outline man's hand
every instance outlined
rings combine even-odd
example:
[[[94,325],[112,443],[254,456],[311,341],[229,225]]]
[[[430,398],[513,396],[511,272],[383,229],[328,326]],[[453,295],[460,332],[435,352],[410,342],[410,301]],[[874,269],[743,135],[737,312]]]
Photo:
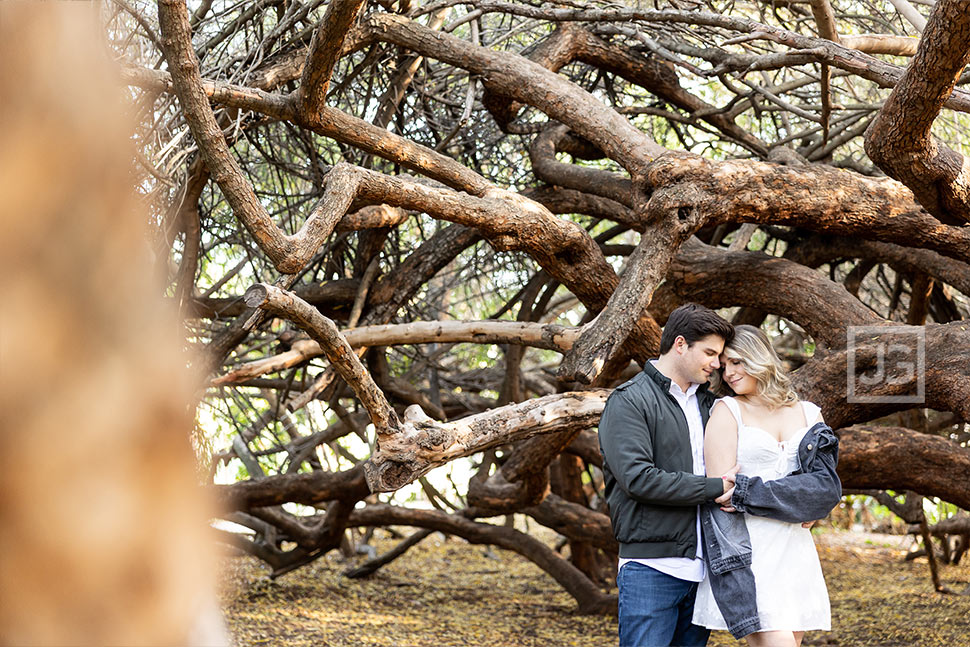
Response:
[[[804,522],[801,524],[803,528],[811,528],[816,522],[817,524],[817,519],[816,521],[812,521]]]
[[[733,491],[737,473],[739,473],[740,465],[736,463],[733,467],[728,470],[725,474],[721,476],[723,483],[723,492]],[[722,496],[715,501],[721,502]]]
[[[729,490],[715,500],[715,502],[721,504],[721,510],[727,512],[735,512],[737,511],[734,507],[730,505],[730,502],[734,492],[735,488],[732,486]]]
[[[724,488],[724,493],[719,497],[715,499],[715,502],[720,504],[723,511],[728,512],[736,512],[736,509],[730,505],[731,498],[735,490],[734,486],[737,474],[740,468],[740,464],[736,464],[722,476],[722,480]]]

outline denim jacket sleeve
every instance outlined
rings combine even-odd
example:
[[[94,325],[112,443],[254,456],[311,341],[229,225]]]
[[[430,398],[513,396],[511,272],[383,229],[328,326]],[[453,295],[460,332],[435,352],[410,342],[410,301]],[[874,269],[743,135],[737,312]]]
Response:
[[[839,501],[842,495],[841,483],[836,472],[838,457],[838,438],[825,423],[817,423],[803,437],[798,450],[799,468],[788,476],[767,482],[759,477],[750,477],[738,474],[731,503],[738,511],[792,523],[812,521],[824,518]]]
[[[705,560],[708,568],[712,594],[732,636],[739,640],[747,635],[761,630],[756,600],[755,580],[750,566],[752,557],[751,543],[743,514],[723,512],[718,504],[712,502],[701,505],[701,518]]]

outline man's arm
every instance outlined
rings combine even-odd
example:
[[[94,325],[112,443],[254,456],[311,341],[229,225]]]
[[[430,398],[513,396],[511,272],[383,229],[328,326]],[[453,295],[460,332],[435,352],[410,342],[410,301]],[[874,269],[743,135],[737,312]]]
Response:
[[[644,503],[662,505],[689,505],[703,503],[723,494],[729,488],[721,478],[709,478],[688,472],[673,472],[659,469],[654,462],[654,447],[642,407],[635,397],[623,391],[615,391],[608,400],[601,418],[599,428],[600,443],[604,458],[619,486],[633,499]]]

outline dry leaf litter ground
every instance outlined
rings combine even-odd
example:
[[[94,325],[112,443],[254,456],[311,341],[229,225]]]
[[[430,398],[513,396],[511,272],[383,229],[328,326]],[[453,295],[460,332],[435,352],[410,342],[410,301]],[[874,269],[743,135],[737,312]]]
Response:
[[[250,557],[226,557],[223,572],[223,601],[229,627],[237,646],[330,646],[433,647],[496,645],[512,647],[605,646],[616,645],[615,618],[572,616],[573,601],[550,577],[519,555],[504,550],[470,545],[460,539],[435,533],[369,578],[350,580],[341,573],[366,559],[345,560],[336,552],[271,582],[266,566]],[[941,595],[933,592],[925,557],[908,563],[901,560],[911,540],[900,536],[826,530],[817,530],[816,539],[832,603],[833,631],[806,634],[804,645],[836,645],[842,647],[953,647],[970,646],[970,596]],[[970,564],[965,560],[960,566],[941,566],[943,581],[958,592],[970,584]],[[714,632],[709,645],[715,647],[743,645],[725,632]],[[374,543],[379,553],[391,548],[399,541],[378,530]],[[542,529],[538,535],[552,542],[555,537]]]

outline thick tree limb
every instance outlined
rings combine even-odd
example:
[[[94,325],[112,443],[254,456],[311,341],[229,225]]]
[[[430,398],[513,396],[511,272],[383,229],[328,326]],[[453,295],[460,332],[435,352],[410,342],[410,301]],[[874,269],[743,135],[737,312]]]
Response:
[[[393,491],[423,475],[432,469],[456,458],[469,455],[497,445],[566,429],[576,429],[595,425],[608,393],[605,389],[547,396],[496,409],[448,423],[438,423],[424,417],[412,407],[408,410],[409,415],[399,433],[380,436],[378,450],[366,464],[368,482],[373,491]]]
[[[292,502],[310,505],[341,498],[360,500],[369,494],[363,466],[359,465],[349,470],[338,472],[320,471],[268,476],[262,479],[242,481],[229,485],[214,485],[224,507],[231,510],[247,510],[257,507],[275,506],[287,502]]]
[[[603,197],[629,207],[633,207],[634,197],[630,179],[608,171],[559,162],[556,158],[556,146],[569,130],[565,125],[555,125],[547,128],[535,138],[529,148],[529,156],[535,176],[542,181],[557,186]]]
[[[819,35],[823,38],[838,43],[841,41],[837,29],[834,13],[829,0],[810,0],[813,15],[815,19]]]
[[[544,205],[553,213],[559,214],[578,213],[604,218],[620,223],[638,231],[643,231],[643,225],[635,216],[632,210],[622,203],[596,195],[557,186],[547,186],[522,191],[523,195]]]
[[[961,447],[947,439],[928,435],[904,428],[867,425],[860,425],[839,430],[841,451],[838,470],[844,487],[859,489],[909,489],[926,496],[935,496],[964,508],[970,507],[970,450]]]
[[[932,125],[970,58],[970,13],[965,2],[958,0],[940,0],[934,9],[915,56],[866,134],[865,149],[870,158],[888,174],[907,185],[921,204],[940,221],[950,224],[965,224],[970,222],[970,166],[962,154],[950,148],[931,134]]]
[[[344,310],[344,316],[352,303],[359,286],[358,279],[338,279],[316,284],[302,284],[295,286],[293,292],[298,296],[323,312]],[[244,313],[247,308],[241,296],[219,298],[209,297],[197,297],[190,300],[190,308],[188,316],[194,317],[215,318],[236,317]],[[336,315],[327,314],[332,318]]]
[[[371,205],[355,212],[346,214],[337,224],[335,231],[340,232],[356,231],[396,226],[406,221],[409,215],[404,210],[384,205]]]
[[[957,513],[955,516],[947,518],[931,526],[928,530],[935,536],[942,537],[947,535],[960,534],[970,534],[970,515],[963,513]],[[920,532],[919,525],[908,527],[908,534],[914,534]]]
[[[923,247],[965,262],[970,258],[970,230],[943,225],[923,211],[906,186],[887,178],[871,178],[825,166],[785,166],[753,161],[734,161],[714,162],[702,158],[670,153],[651,163],[646,176],[647,185],[655,187],[647,207],[647,217],[659,218],[682,209],[701,212],[709,225],[730,222],[747,222],[790,225],[830,234],[838,234],[895,243],[909,247]]]
[[[857,339],[853,347],[855,368],[854,376],[847,373],[849,349],[820,353],[792,374],[796,391],[821,406],[826,420],[833,428],[862,423],[887,414],[917,406],[952,412],[965,420],[970,419],[970,403],[966,396],[970,389],[970,374],[964,353],[953,350],[970,348],[970,326],[965,322],[958,321],[942,325],[936,324],[904,327],[898,332],[872,333]],[[896,396],[914,396],[917,392],[917,337],[925,334],[924,354],[925,376],[925,398],[922,402],[900,401]],[[846,396],[849,378],[856,380],[857,394],[878,398],[874,401],[847,402]],[[888,345],[895,343],[903,345],[910,352],[897,356],[887,356]],[[858,380],[863,376],[872,384],[866,385]]]
[[[612,554],[618,553],[618,544],[614,536],[610,519],[608,515],[592,510],[585,505],[569,502],[554,494],[549,494],[538,504],[521,510],[541,524],[554,530],[572,540],[588,543]]]
[[[516,444],[509,457],[495,473],[486,480],[472,479],[469,484],[467,499],[471,512],[475,516],[489,516],[503,512],[511,512],[540,503],[550,492],[549,465],[583,428],[583,422],[575,427],[554,433],[537,436]],[[472,509],[472,505],[482,510]]]
[[[846,326],[878,325],[886,322],[854,297],[840,284],[832,281],[816,271],[792,261],[755,252],[733,252],[708,246],[694,238],[685,243],[671,265],[665,290],[671,290],[685,301],[697,301],[713,308],[724,307],[729,304],[753,307],[782,316],[804,327],[816,341],[830,348],[844,348],[846,341]],[[787,288],[798,285],[798,290]]]
[[[638,319],[651,316],[646,312],[654,292],[667,273],[671,261],[683,242],[695,232],[702,222],[696,215],[683,220],[667,217],[644,232],[636,249],[630,257],[619,284],[604,309],[591,321],[585,325],[579,338],[567,353],[559,369],[559,379],[580,381],[585,384],[592,383],[620,347]]]
[[[920,39],[890,34],[867,34],[865,35],[840,35],[840,40],[842,44],[853,49],[870,54],[884,54],[898,56],[915,56]]]

